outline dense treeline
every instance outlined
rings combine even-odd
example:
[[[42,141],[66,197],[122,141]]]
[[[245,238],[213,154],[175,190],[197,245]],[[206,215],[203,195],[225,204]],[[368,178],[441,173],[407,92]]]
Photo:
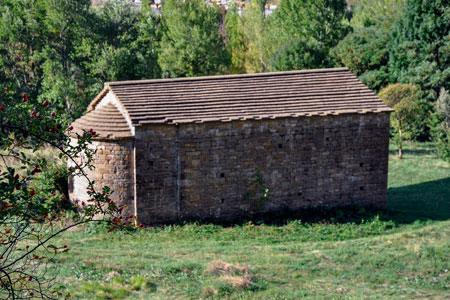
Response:
[[[2,0],[0,4],[0,79],[2,83],[38,99],[51,99],[68,120],[78,117],[106,81],[256,72],[346,66],[377,93],[391,84],[408,84],[407,89],[414,90],[414,95],[408,95],[413,108],[403,122],[404,138],[423,140],[433,138],[446,148],[450,148],[448,123],[448,91],[450,87],[450,6],[447,0],[354,0],[349,10],[345,0],[281,0],[278,8],[270,15],[264,14],[265,0],[248,0],[242,12],[234,5],[227,11],[216,5],[208,5],[202,0],[164,0],[160,15],[153,13],[148,1],[144,1],[140,11],[121,1],[114,1],[102,8],[90,6],[90,0]],[[403,91],[405,87],[397,85],[384,92],[386,99],[397,88]],[[393,128],[393,134],[398,135],[398,129]]]

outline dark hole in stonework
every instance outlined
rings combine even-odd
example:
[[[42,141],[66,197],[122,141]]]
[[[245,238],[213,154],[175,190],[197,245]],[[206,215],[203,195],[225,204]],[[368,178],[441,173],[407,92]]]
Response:
[[[360,190],[364,190],[364,187],[362,186],[361,185]]]
[[[327,136],[326,141],[329,141],[329,138]]]
[[[225,177],[225,175],[226,174],[222,173],[221,172],[220,177]]]
[[[150,167],[153,167],[154,163],[153,161],[150,161],[148,162]]]
[[[300,192],[299,191],[298,196],[302,196],[302,192]]]
[[[180,175],[180,179],[183,180],[186,178],[185,174],[184,173]]]
[[[222,198],[221,201],[222,205],[224,202],[224,198]]]
[[[282,146],[284,145],[280,144],[278,146],[280,149],[284,147]]]
[[[360,167],[363,167],[364,163],[360,163]]]

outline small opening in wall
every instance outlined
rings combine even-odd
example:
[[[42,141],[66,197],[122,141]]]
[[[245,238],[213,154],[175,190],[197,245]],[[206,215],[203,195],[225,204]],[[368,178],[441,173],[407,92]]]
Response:
[[[298,196],[302,196],[302,192],[298,192],[297,196],[298,194]]]
[[[329,139],[330,138],[326,137],[326,141],[329,141]]]
[[[364,190],[364,187],[362,186],[361,185],[360,190]]]
[[[221,172],[220,177],[224,178],[222,177],[225,177],[225,175],[226,174],[222,173]]]
[[[153,167],[154,163],[153,161],[149,161],[148,163],[150,167]]]
[[[224,202],[224,198],[222,198],[221,201],[222,205]]]
[[[284,147],[282,146],[284,145],[280,144],[277,146],[281,149]]]
[[[364,163],[360,163],[360,167],[363,167],[364,165]]]

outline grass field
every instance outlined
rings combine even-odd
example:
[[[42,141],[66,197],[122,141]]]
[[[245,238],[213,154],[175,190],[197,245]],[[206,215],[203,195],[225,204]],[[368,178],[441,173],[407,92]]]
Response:
[[[327,222],[305,223],[299,220],[290,220],[280,225],[246,224],[226,227],[212,224],[190,224],[141,230],[133,233],[107,233],[101,227],[88,227],[68,232],[57,240],[58,244],[68,244],[70,253],[59,255],[53,262],[51,273],[58,275],[58,287],[62,292],[71,294],[73,299],[444,299],[448,299],[450,294],[450,165],[436,159],[430,144],[413,144],[406,148],[403,160],[398,160],[392,148],[389,171],[389,199],[388,210],[378,215],[360,212],[354,222],[335,222],[345,212],[336,212],[336,218],[330,218]]]

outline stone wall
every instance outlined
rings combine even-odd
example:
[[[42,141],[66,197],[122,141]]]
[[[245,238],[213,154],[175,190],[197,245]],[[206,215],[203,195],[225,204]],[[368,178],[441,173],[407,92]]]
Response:
[[[375,114],[355,114],[321,117],[287,118],[271,120],[172,125],[156,125],[136,128],[137,194],[137,210],[140,221],[147,224],[187,219],[220,218],[225,219],[260,212],[288,209],[298,210],[307,207],[331,207],[354,203],[369,206],[384,206],[387,199],[387,176],[389,129],[389,113]]]
[[[104,186],[109,186],[114,192],[110,198],[117,204],[122,205],[126,204],[127,206],[124,210],[125,215],[135,214],[134,201],[134,141],[130,139],[125,140],[105,141],[93,141],[89,147],[97,151],[94,157],[94,170],[84,169],[86,173],[91,180],[95,180],[95,189],[100,192]],[[85,178],[80,176],[69,178],[69,195],[72,202],[76,200],[85,201],[90,198],[86,192],[87,182]],[[74,165],[69,162],[69,167]]]

